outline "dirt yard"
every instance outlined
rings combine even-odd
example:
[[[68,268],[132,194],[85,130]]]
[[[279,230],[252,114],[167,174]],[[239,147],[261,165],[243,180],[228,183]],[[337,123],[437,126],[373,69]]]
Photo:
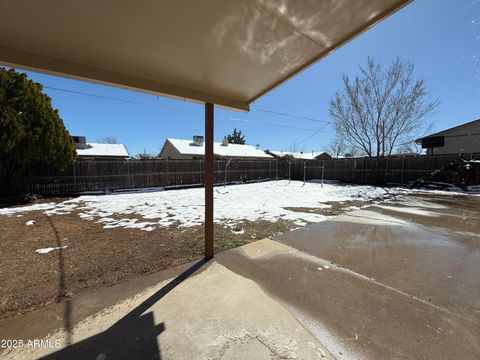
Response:
[[[0,300],[0,319],[6,318],[56,302],[83,292],[113,285],[137,277],[196,259],[203,257],[203,227],[199,226],[184,228],[173,227],[146,232],[138,229],[112,228],[106,229],[100,223],[83,220],[75,213],[59,216],[48,216],[37,211],[21,217],[0,216],[0,251],[2,258],[0,265],[0,276],[2,280],[2,292]],[[242,222],[237,225],[238,230],[216,225],[215,236],[217,240],[215,244],[216,252],[239,246],[262,238],[286,231],[297,226],[291,222],[281,220],[275,223],[266,221]],[[35,253],[35,250],[49,247],[61,248],[44,254]],[[36,222],[29,226],[25,225],[27,220]]]

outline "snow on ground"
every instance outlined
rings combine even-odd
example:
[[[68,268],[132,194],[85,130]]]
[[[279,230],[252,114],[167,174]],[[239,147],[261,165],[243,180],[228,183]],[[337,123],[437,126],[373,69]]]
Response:
[[[34,220],[30,220],[26,222],[25,225],[29,226],[34,225],[36,221]]]
[[[55,250],[63,249],[67,248],[68,245],[64,245],[66,246],[56,247],[52,247],[42,248],[35,250],[36,253],[41,254],[45,254]]]
[[[322,186],[320,182],[315,181],[304,183],[297,181],[275,181],[235,185],[215,188],[215,220],[230,226],[242,220],[265,220],[274,222],[280,219],[293,221],[301,227],[310,222],[319,222],[327,218],[320,214],[289,211],[285,209],[291,207],[314,208],[327,208],[331,206],[324,202],[333,201],[362,200],[382,199],[395,194],[407,194],[409,190],[402,188],[392,188],[386,189],[379,187],[327,183]],[[204,216],[204,188],[191,188],[167,191],[118,193],[107,195],[87,195],[59,203],[38,204],[20,207],[0,209],[0,215],[12,215],[41,209],[45,215],[60,215],[77,211],[82,219],[101,222],[105,228],[121,227],[126,228],[135,228],[150,231],[158,227],[166,227],[177,224],[184,227],[202,225]]]

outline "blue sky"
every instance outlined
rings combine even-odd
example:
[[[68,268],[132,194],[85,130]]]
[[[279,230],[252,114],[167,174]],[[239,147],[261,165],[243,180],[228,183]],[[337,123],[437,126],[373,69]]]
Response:
[[[342,90],[341,78],[343,73],[354,76],[358,71],[358,66],[365,64],[367,57],[372,56],[378,63],[387,64],[397,57],[415,64],[416,76],[424,78],[433,98],[439,99],[440,103],[437,113],[433,115],[434,129],[439,130],[475,119],[480,118],[480,0],[416,0],[411,4],[265,96],[253,104],[249,113],[243,113],[216,109],[215,137],[217,141],[237,127],[245,134],[249,144],[259,144],[263,149],[288,150],[295,148],[302,151],[321,150],[332,140],[334,133],[329,123],[328,102],[337,90]],[[90,142],[106,136],[114,136],[127,146],[130,153],[135,154],[142,152],[157,153],[167,137],[186,138],[203,133],[203,106],[186,102],[29,72],[30,78],[46,86],[45,91],[52,99],[71,134],[85,135]],[[283,116],[264,111],[266,110],[295,115],[325,121],[321,122]],[[57,90],[51,88],[64,89],[98,96],[88,96]]]

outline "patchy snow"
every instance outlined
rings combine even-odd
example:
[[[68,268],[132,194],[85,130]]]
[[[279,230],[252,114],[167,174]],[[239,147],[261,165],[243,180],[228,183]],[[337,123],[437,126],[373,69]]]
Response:
[[[30,220],[26,222],[25,225],[30,226],[35,224],[37,222],[34,220]]]
[[[6,215],[10,216],[21,212],[38,211],[47,210],[55,208],[55,207],[59,205],[52,202],[50,203],[45,203],[29,205],[25,206],[6,208],[0,208],[0,215]]]
[[[244,229],[239,229],[241,230],[232,230],[232,233],[237,234],[237,235],[244,234],[245,230],[244,232]]]
[[[63,249],[67,248],[68,245],[64,245],[66,246],[54,247],[41,248],[34,251],[37,253],[40,254],[45,254],[55,250]]]
[[[285,208],[323,208],[328,206],[325,202],[336,201],[384,199],[393,195],[406,194],[412,191],[402,188],[385,188],[370,186],[348,185],[336,183],[326,183],[322,186],[319,181],[306,182],[282,180],[275,181],[234,185],[215,188],[215,221],[231,226],[242,220],[252,221],[263,220],[274,222],[280,219],[292,221],[300,227],[312,222],[324,221],[326,216],[312,212],[302,212],[286,210]],[[186,227],[204,224],[204,188],[190,188],[166,191],[131,192],[103,195],[86,195],[60,203],[38,204],[20,207],[0,209],[0,216],[42,210],[45,215],[61,215],[77,211],[80,218],[91,221],[98,221],[106,228],[134,228],[150,231],[160,227],[175,225]]]

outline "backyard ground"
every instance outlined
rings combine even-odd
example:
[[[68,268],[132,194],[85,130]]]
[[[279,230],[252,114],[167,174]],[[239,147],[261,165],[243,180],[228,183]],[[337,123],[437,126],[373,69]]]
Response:
[[[0,339],[24,339],[24,345],[6,345],[0,352],[2,358],[15,360],[29,358],[58,359],[223,359],[433,359],[478,359],[480,352],[480,253],[480,197],[440,192],[412,192],[406,195],[390,188],[391,196],[368,206],[291,231],[219,253],[210,261],[195,261],[77,296],[0,322]],[[352,188],[333,185],[329,187],[310,188],[312,197],[343,190],[348,193]],[[27,343],[32,339],[42,339],[47,345],[40,347]],[[297,210],[310,210],[293,201],[290,208]],[[288,192],[302,193],[294,186]],[[304,214],[320,216],[314,212]]]
[[[203,235],[203,188],[164,191],[160,189],[102,195],[91,195],[68,199],[44,199],[30,205],[0,209],[0,240],[2,291],[0,295],[0,319],[7,318],[90,291],[107,287],[154,272],[201,258],[204,250]],[[333,183],[323,184],[314,181],[304,184],[300,182],[276,181],[215,188],[216,253],[312,223],[405,193],[407,190],[396,188],[385,189],[368,186],[352,186]]]

